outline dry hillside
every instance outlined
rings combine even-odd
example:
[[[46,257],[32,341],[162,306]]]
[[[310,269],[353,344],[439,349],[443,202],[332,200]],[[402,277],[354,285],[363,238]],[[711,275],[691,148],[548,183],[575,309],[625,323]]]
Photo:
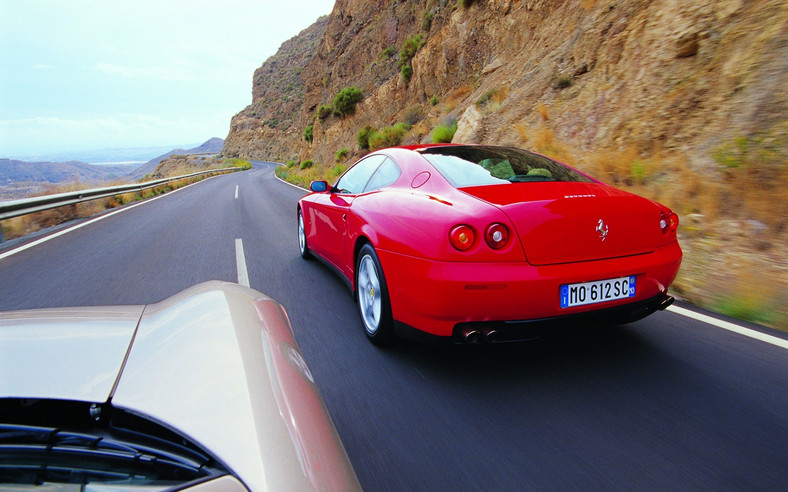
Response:
[[[367,125],[374,129],[408,123],[400,143],[430,141],[437,125],[458,123],[454,141],[515,145],[539,150],[614,184],[661,201],[678,211],[682,218],[681,239],[686,259],[674,290],[696,303],[773,325],[788,327],[788,247],[788,165],[788,4],[779,0],[656,1],[640,0],[337,0],[332,14],[287,43],[254,74],[253,104],[234,117],[223,151],[226,156],[296,162],[312,159],[316,164],[306,171],[290,170],[290,180],[335,174],[360,154],[356,134]],[[326,110],[340,91],[351,86],[361,89],[362,97],[351,114],[338,115]],[[304,140],[304,130],[311,126],[311,141]]]

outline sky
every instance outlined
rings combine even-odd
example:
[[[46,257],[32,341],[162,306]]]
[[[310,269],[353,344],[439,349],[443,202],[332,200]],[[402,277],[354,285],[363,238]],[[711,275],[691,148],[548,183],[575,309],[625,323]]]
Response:
[[[213,137],[226,138],[232,117],[251,103],[253,71],[278,50],[280,45],[314,23],[321,16],[331,12],[335,0],[214,0],[0,0],[0,158],[18,158],[110,148],[129,148],[199,144]]]

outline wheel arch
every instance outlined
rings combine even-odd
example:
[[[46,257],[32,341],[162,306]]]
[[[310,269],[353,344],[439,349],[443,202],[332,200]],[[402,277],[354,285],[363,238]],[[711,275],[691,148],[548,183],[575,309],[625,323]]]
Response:
[[[354,302],[357,302],[357,278],[358,274],[357,269],[358,260],[360,252],[364,245],[368,244],[374,248],[375,247],[371,240],[366,236],[362,234],[357,237],[354,246],[352,259],[353,261],[353,269],[352,290],[353,294]]]

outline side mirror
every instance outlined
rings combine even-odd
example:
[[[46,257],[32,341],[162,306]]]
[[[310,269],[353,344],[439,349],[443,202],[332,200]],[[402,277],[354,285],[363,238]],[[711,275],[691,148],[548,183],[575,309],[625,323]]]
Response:
[[[325,192],[328,188],[328,183],[325,181],[311,181],[309,189],[313,192]]]

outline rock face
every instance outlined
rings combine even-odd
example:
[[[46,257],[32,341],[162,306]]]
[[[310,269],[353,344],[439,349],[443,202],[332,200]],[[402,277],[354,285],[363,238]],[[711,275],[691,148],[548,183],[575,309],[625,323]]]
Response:
[[[356,149],[356,132],[366,125],[381,127],[408,120],[414,126],[405,143],[429,140],[429,133],[439,122],[459,121],[455,140],[526,146],[530,131],[547,124],[562,140],[582,149],[634,147],[640,153],[675,151],[685,154],[691,167],[710,167],[712,149],[736,138],[759,136],[785,146],[788,118],[788,4],[779,0],[653,1],[643,0],[476,0],[466,7],[454,0],[337,0],[332,13],[288,42],[254,74],[253,103],[233,118],[223,155],[282,161],[294,156],[330,164],[338,148]],[[335,95],[348,85],[362,89],[364,98],[352,116],[315,118],[318,107],[331,104]],[[400,50],[408,37],[420,34],[424,42],[410,61],[412,75],[408,81],[400,73]],[[312,143],[303,140],[302,131],[313,124]]]
[[[302,78],[302,71],[314,55],[330,17],[324,16],[313,25],[303,31],[299,35],[284,43],[275,55],[271,57],[254,73],[252,93],[253,97],[252,104],[232,118],[230,131],[222,152],[225,156],[275,160],[280,153],[283,158],[291,153],[292,142],[298,142],[303,129],[293,125],[302,119],[304,96],[304,84]]]

